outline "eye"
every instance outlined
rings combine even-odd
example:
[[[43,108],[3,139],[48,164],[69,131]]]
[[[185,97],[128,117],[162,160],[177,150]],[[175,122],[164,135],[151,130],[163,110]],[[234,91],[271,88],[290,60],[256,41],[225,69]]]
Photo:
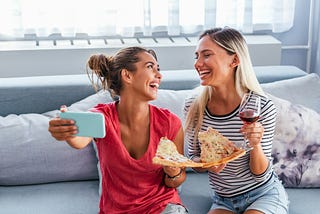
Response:
[[[212,54],[204,54],[205,59],[206,58],[209,58]]]
[[[153,69],[153,64],[148,64],[147,67],[149,69]]]

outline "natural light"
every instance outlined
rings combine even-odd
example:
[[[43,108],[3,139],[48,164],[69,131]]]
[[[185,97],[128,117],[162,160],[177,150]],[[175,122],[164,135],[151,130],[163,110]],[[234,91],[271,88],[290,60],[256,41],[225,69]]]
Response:
[[[128,36],[133,36],[137,33],[141,33],[145,36],[149,36],[156,32],[166,32],[170,35],[190,34],[206,28],[218,26],[227,26],[234,27],[246,33],[251,33],[257,30],[271,30],[274,32],[284,32],[291,28],[293,23],[295,0],[264,1],[258,0],[140,0],[66,0],[2,0],[0,10],[0,37],[24,37],[25,34],[34,34],[39,37],[44,37],[54,34],[61,34],[61,36],[74,36],[78,33],[82,33],[91,36],[111,36],[115,35]]]

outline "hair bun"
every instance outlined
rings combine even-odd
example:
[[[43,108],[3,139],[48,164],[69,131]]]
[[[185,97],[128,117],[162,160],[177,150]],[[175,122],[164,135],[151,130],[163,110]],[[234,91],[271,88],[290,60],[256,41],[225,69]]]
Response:
[[[88,65],[91,70],[95,70],[96,71],[101,70],[100,68],[100,64],[104,62],[105,64],[105,56],[102,54],[94,54],[96,55],[91,55],[88,61]]]

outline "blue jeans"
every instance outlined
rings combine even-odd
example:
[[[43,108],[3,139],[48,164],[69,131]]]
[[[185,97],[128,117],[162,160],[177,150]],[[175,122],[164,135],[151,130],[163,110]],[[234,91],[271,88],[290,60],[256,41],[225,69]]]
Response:
[[[188,213],[187,209],[183,206],[178,204],[169,203],[166,207],[165,210],[160,213],[163,214],[186,214]]]
[[[221,209],[228,210],[235,213],[240,214],[249,209],[257,210],[266,214],[288,214],[288,206],[289,202],[288,200],[288,196],[281,182],[278,178],[276,174],[274,173],[267,183],[251,191],[238,196],[228,198],[219,196],[215,194],[212,195],[213,203],[210,209]]]

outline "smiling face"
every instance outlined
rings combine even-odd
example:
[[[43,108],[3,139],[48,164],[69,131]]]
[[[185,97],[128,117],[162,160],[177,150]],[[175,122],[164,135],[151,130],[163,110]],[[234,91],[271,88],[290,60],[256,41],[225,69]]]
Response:
[[[156,99],[158,90],[161,80],[162,76],[159,71],[159,66],[155,58],[150,54],[146,52],[142,52],[138,54],[139,60],[140,58],[139,62],[135,63],[136,69],[136,71],[130,73],[131,79],[129,87],[129,92],[133,93],[136,98],[141,97],[142,100],[148,101]]]
[[[216,43],[207,35],[199,40],[195,51],[196,59],[194,65],[195,69],[197,70],[201,80],[201,85],[208,86],[212,86],[216,87],[217,86],[224,85],[232,83],[233,85],[234,75],[234,71],[238,63],[237,59],[236,54],[230,55],[225,49],[221,47]]]

